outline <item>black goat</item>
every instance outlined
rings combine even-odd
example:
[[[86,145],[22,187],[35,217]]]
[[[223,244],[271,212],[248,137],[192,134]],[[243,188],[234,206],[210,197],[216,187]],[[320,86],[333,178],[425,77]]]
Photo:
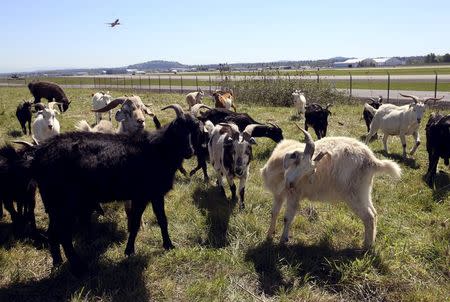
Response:
[[[33,103],[30,101],[23,100],[17,107],[16,112],[16,116],[21,126],[22,130],[25,135],[27,134],[26,123],[28,123],[29,136],[30,134],[31,136],[31,123],[32,115],[31,108]]]
[[[108,202],[116,200],[131,200],[131,210],[129,218],[130,234],[124,254],[129,255],[135,252],[135,241],[140,225],[141,218],[147,204],[151,201],[155,215],[160,226],[165,250],[173,248],[169,235],[164,207],[164,195],[172,189],[175,173],[184,159],[192,156],[193,152],[190,138],[198,127],[198,121],[189,114],[184,114],[179,105],[170,105],[162,109],[173,108],[178,116],[170,123],[157,130],[150,132],[145,131],[133,135],[80,132],[65,133],[51,138],[36,148],[32,159],[28,162],[34,179],[38,185],[46,210],[49,215],[49,226],[48,231],[50,247],[54,265],[59,265],[62,261],[59,246],[61,244],[75,275],[79,275],[85,271],[86,267],[73,248],[72,239],[72,226],[75,216],[89,215],[99,202]]]
[[[363,113],[363,117],[365,121],[367,128],[367,134],[370,130],[370,125],[372,121],[373,117],[373,115],[370,111],[365,108],[364,107]],[[377,109],[382,105],[383,99],[381,95],[380,97],[379,95],[378,100],[376,100],[373,98],[369,98],[370,102],[369,105],[374,108]]]
[[[244,131],[247,126],[251,124],[257,124],[262,125],[254,128],[252,136],[255,137],[266,137],[270,138],[277,143],[283,139],[282,130],[280,127],[272,123],[268,123],[271,125],[266,125],[262,123],[256,121],[250,116],[246,113],[238,113],[222,108],[216,108],[200,113],[198,119],[203,122],[210,121],[215,125],[221,123],[227,123],[231,122],[237,125],[240,131]]]
[[[45,98],[50,102],[54,100],[59,103],[58,105],[61,112],[65,112],[68,108],[70,103],[63,90],[60,86],[56,84],[51,82],[37,81],[33,81],[28,84],[29,89],[34,98],[34,103],[40,103],[41,98]]]
[[[450,115],[443,116],[442,114],[436,113],[432,113],[427,123],[426,128],[426,138],[427,140],[426,145],[429,157],[429,165],[428,170],[426,176],[426,182],[432,189],[433,185],[439,158],[443,158],[445,165],[449,166],[450,150]]]
[[[32,180],[28,170],[24,169],[22,165],[23,162],[30,154],[32,148],[26,147],[20,150],[15,150],[11,145],[7,145],[0,148],[0,208],[4,202],[5,209],[9,212],[15,231],[29,224],[33,235],[36,230],[35,215],[34,216],[36,185]],[[16,201],[17,211],[14,207],[13,201]],[[0,219],[3,214],[1,212]]]
[[[324,108],[320,105],[316,103],[308,103],[305,108],[306,109],[305,114],[305,130],[308,130],[308,126],[311,126],[314,130],[318,139],[320,139],[326,136],[328,124],[328,116],[332,114],[328,109],[333,105],[329,104]]]

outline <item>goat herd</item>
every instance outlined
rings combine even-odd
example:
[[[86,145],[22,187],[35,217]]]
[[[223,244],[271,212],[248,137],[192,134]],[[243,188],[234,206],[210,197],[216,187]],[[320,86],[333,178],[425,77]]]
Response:
[[[164,196],[172,189],[176,170],[187,174],[181,163],[195,154],[197,158],[197,166],[190,172],[191,176],[202,168],[205,181],[209,181],[207,166],[208,159],[216,172],[218,186],[224,195],[223,176],[225,176],[234,199],[239,199],[239,208],[244,209],[245,188],[256,137],[267,137],[278,143],[261,172],[266,189],[272,193],[274,198],[270,225],[267,235],[270,239],[275,231],[275,223],[283,202],[288,200],[281,242],[288,242],[290,225],[295,215],[299,200],[345,201],[365,224],[364,248],[372,247],[376,234],[376,211],[370,199],[374,174],[383,173],[400,178],[401,170],[398,164],[391,160],[378,160],[367,144],[379,129],[384,133],[383,142],[386,153],[388,135],[400,135],[403,147],[403,156],[407,156],[405,135],[413,135],[416,142],[410,154],[415,152],[420,143],[418,130],[427,102],[435,99],[419,100],[416,96],[403,95],[413,100],[412,104],[401,106],[381,103],[381,98],[365,105],[364,115],[368,128],[366,143],[348,137],[325,137],[330,104],[324,108],[315,103],[307,104],[303,92],[295,90],[292,95],[297,112],[305,121],[305,128],[312,126],[319,140],[315,142],[307,131],[299,127],[305,138],[305,143],[283,138],[282,129],[274,123],[262,124],[245,113],[236,113],[233,91],[217,91],[213,94],[216,109],[202,104],[203,91],[192,92],[185,97],[190,110],[186,113],[179,104],[168,105],[161,110],[173,110],[176,116],[170,123],[162,125],[155,114],[135,95],[113,99],[108,93],[100,92],[93,95],[93,110],[96,115],[96,124],[93,128],[85,121],[79,121],[76,126],[79,131],[60,133],[56,114],[55,104],[63,112],[68,109],[70,103],[62,89],[57,84],[46,82],[33,82],[28,85],[35,101],[22,102],[17,108],[17,117],[26,135],[26,121],[34,142],[17,141],[22,147],[17,149],[8,144],[0,149],[0,200],[8,211],[14,226],[26,225],[31,228],[33,236],[37,234],[34,215],[35,195],[38,187],[49,221],[47,235],[54,266],[62,262],[60,250],[61,244],[74,275],[80,275],[88,269],[74,249],[72,241],[72,227],[75,220],[88,225],[93,212],[102,213],[101,203],[119,200],[125,201],[129,234],[125,255],[135,253],[135,241],[146,206],[150,201],[161,230],[164,249],[173,249],[164,208]],[[428,184],[432,187],[438,158],[443,157],[447,166],[450,155],[450,115],[433,114],[426,125],[427,147],[429,155]],[[152,117],[156,130],[144,131],[146,115]],[[116,130],[111,123],[111,109],[120,106],[114,117],[119,125]],[[37,116],[30,128],[32,106],[37,110]],[[40,104],[41,97],[49,100],[48,107]],[[101,114],[109,113],[109,120],[103,120]],[[234,183],[235,178],[239,179],[239,191]]]

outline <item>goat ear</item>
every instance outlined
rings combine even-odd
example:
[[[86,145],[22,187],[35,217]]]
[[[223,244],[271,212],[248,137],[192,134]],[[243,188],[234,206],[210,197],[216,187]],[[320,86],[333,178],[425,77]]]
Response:
[[[123,110],[120,110],[116,112],[115,117],[116,121],[119,122],[123,121],[125,118],[125,114],[121,111]]]
[[[297,151],[293,151],[295,152],[286,153],[283,160],[283,168],[286,169],[292,164],[290,163],[294,163],[298,164],[300,160],[300,153]]]
[[[250,137],[251,138],[247,141],[251,144],[249,145],[257,145],[257,143],[254,137]]]

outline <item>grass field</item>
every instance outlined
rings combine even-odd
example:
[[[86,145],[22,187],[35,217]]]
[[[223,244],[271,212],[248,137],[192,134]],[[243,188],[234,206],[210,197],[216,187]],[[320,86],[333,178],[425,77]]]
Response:
[[[265,236],[269,223],[272,202],[271,195],[264,190],[259,172],[276,145],[267,139],[259,139],[254,154],[246,195],[246,209],[241,212],[235,204],[220,196],[214,184],[215,179],[212,167],[207,167],[212,179],[210,184],[205,184],[200,173],[188,179],[177,173],[175,187],[166,197],[166,211],[169,222],[169,231],[176,248],[168,252],[164,251],[159,228],[150,208],[144,214],[144,223],[136,242],[136,255],[128,258],[123,255],[127,238],[125,214],[121,203],[112,203],[104,206],[106,215],[94,220],[94,233],[89,239],[82,232],[76,236],[76,248],[89,263],[90,273],[82,279],[77,279],[70,274],[66,265],[52,271],[50,252],[45,248],[36,249],[30,240],[17,240],[11,234],[9,215],[0,222],[0,301],[279,301],[449,301],[450,293],[450,172],[441,161],[438,167],[437,191],[430,190],[422,180],[428,166],[423,123],[421,129],[422,144],[413,159],[401,160],[401,145],[398,138],[390,138],[390,158],[398,162],[403,170],[402,180],[394,181],[386,176],[379,176],[374,180],[373,201],[378,213],[378,233],[375,247],[369,251],[362,251],[363,223],[343,204],[331,204],[302,202],[291,230],[291,239],[287,246],[277,245],[281,232],[283,215],[279,218],[275,243],[265,242]],[[30,139],[21,135],[20,127],[14,116],[15,108],[19,100],[30,97],[27,88],[0,88],[0,144],[16,139]],[[361,118],[362,104],[334,104],[328,130],[329,136],[350,136],[360,140],[365,133],[365,124]],[[280,107],[261,107],[240,102],[237,110],[247,112],[257,120],[275,119],[283,129],[285,138],[303,139],[291,120],[293,109]],[[92,90],[67,89],[67,93],[72,102],[68,112],[58,116],[62,131],[71,131],[75,122],[83,118],[93,123],[94,117],[90,110]],[[141,94],[144,103],[153,103],[153,109],[163,123],[173,119],[173,112],[157,110],[166,104],[176,102],[185,105],[184,96],[172,94]],[[38,228],[45,230],[47,226],[47,217],[38,196],[37,218]],[[378,158],[384,158],[381,141],[376,140],[369,145]],[[184,165],[188,171],[195,165],[195,159],[191,159]],[[149,119],[145,126],[150,129],[154,128]],[[412,146],[412,138],[407,139],[408,148]]]

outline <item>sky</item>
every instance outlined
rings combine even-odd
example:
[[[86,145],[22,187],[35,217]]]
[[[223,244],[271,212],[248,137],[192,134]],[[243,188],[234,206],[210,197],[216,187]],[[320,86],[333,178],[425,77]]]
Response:
[[[83,0],[76,1],[58,0],[17,0],[13,1],[1,1],[0,12],[0,72],[15,72],[62,68],[78,68],[117,67],[153,60],[177,61],[184,64],[202,64],[256,62],[320,59],[338,56],[353,57],[372,57],[426,55],[431,52],[442,54],[450,52],[450,1],[402,1],[322,1],[284,0],[272,1],[235,0],[219,1],[183,1]],[[110,29],[105,22],[112,22],[119,17],[122,25]]]

